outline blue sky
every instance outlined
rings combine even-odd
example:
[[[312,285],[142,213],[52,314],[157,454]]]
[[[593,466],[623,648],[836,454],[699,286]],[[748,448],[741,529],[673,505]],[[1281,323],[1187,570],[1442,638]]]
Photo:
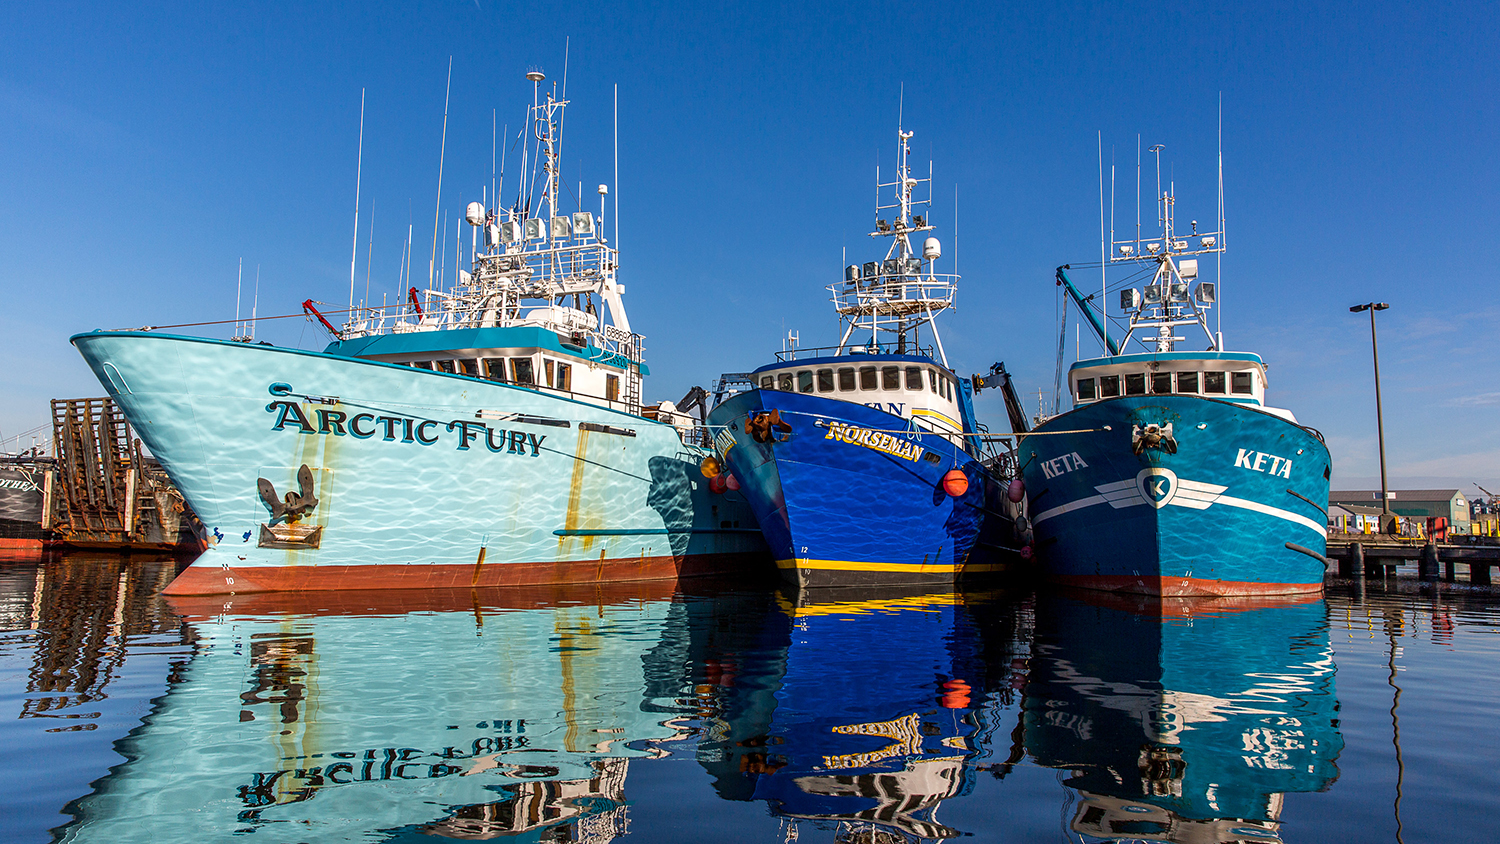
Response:
[[[1098,255],[1097,134],[1120,167],[1117,216],[1133,220],[1135,143],[1163,143],[1181,220],[1213,218],[1217,110],[1220,93],[1230,238],[1222,288],[1227,346],[1261,353],[1271,364],[1271,400],[1327,434],[1340,487],[1372,483],[1377,471],[1367,320],[1346,308],[1373,299],[1393,304],[1380,318],[1388,459],[1393,483],[1500,487],[1500,388],[1495,371],[1500,257],[1500,73],[1494,60],[1500,20],[1494,4],[757,4],[525,4],[473,0],[414,4],[9,4],[0,27],[0,294],[0,439],[47,422],[48,398],[102,393],[66,337],[82,330],[233,318],[237,261],[260,274],[260,314],[292,314],[303,299],[346,302],[361,88],[366,91],[359,286],[363,290],[366,233],[373,215],[372,289],[394,292],[407,223],[413,224],[419,276],[430,252],[447,61],[455,67],[442,202],[452,224],[489,179],[491,119],[516,125],[530,96],[527,69],[562,76],[565,38],[571,38],[565,175],[576,184],[611,182],[611,86],[619,85],[622,278],[634,327],[646,335],[647,399],[678,399],[691,385],[764,363],[791,329],[809,346],[834,342],[837,328],[823,287],[839,277],[842,258],[878,258],[868,232],[875,163],[891,163],[900,84],[916,159],[935,163],[938,234],[963,275],[957,308],[941,319],[949,360],[966,373],[1003,359],[1026,393],[1052,385],[1057,334],[1053,267]],[[258,336],[280,345],[321,348],[327,337],[301,319],[261,323]],[[992,428],[1005,426],[998,396],[979,402]]]

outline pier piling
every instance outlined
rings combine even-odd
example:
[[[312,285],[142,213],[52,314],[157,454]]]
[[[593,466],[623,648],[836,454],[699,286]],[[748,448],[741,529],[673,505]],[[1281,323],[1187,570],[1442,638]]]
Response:
[[[1439,559],[1437,546],[1430,542],[1422,546],[1418,562],[1418,574],[1420,579],[1426,581],[1438,580],[1439,574]]]

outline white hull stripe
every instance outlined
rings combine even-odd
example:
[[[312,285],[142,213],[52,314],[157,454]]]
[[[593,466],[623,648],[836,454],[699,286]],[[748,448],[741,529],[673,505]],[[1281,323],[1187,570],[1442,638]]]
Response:
[[[1260,513],[1295,523],[1321,534],[1326,533],[1326,527],[1304,516],[1257,502],[1222,494],[1228,487],[1211,484],[1183,480],[1178,482],[1175,494],[1161,506],[1180,506],[1204,511],[1214,504],[1219,504]],[[1095,486],[1099,494],[1082,498],[1044,511],[1031,520],[1034,525],[1060,515],[1107,502],[1114,510],[1153,503],[1141,493],[1138,481],[1133,479]]]

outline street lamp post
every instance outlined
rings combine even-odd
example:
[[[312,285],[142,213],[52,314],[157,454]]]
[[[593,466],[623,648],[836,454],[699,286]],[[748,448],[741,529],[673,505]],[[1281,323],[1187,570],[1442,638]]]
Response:
[[[1377,421],[1377,427],[1381,483],[1382,511],[1382,529],[1390,515],[1383,433],[1378,355],[1378,347],[1376,336],[1375,313],[1390,308],[1387,303],[1372,302],[1350,307],[1350,311],[1356,313],[1368,311],[1370,315]]]

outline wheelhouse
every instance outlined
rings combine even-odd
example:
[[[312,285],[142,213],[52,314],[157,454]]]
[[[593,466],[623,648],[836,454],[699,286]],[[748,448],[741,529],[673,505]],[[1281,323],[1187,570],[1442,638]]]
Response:
[[[759,389],[820,395],[829,398],[858,403],[891,413],[936,433],[957,434],[962,433],[959,384],[954,372],[925,356],[846,354],[778,362],[755,370],[750,377]]]
[[[1173,394],[1198,396],[1263,407],[1267,382],[1266,367],[1258,355],[1251,353],[1217,352],[1180,353],[1175,352],[1122,355],[1079,361],[1070,368],[1069,385],[1075,408],[1100,401],[1121,397]]]
[[[481,379],[561,395],[568,398],[613,409],[630,411],[621,388],[636,370],[642,375],[650,374],[646,365],[592,345],[585,336],[538,325],[433,331],[414,331],[374,335],[337,342],[328,346],[328,353],[403,365],[423,370]]]

